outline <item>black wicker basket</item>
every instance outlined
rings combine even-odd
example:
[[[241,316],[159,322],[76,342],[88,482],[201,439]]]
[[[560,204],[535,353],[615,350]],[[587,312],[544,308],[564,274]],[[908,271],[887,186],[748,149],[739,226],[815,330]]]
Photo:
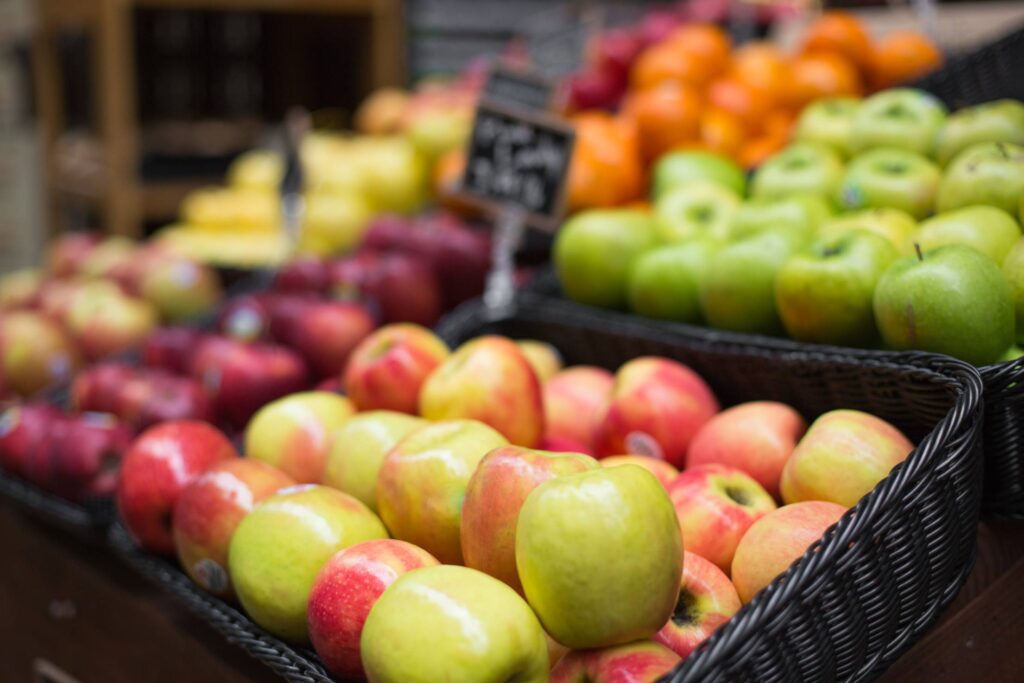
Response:
[[[15,477],[8,473],[0,471],[0,494],[15,502],[28,513],[82,537],[101,537],[116,517],[115,505],[111,498],[89,498],[79,503],[74,502],[44,490],[31,483]]]
[[[859,408],[894,422],[919,444],[914,452],[823,537],[782,577],[776,580],[666,679],[674,682],[867,680],[877,676],[920,636],[958,592],[973,565],[981,489],[981,459],[978,448],[982,416],[981,381],[976,369],[960,361],[930,354],[770,348],[715,334],[688,334],[672,327],[654,327],[627,315],[612,321],[569,303],[522,293],[514,312],[496,317],[476,302],[461,307],[442,323],[439,334],[452,345],[486,332],[547,341],[563,351],[567,361],[614,367],[639,355],[659,355],[681,360],[706,378],[724,404],[756,399],[786,401],[810,418],[835,407]]]
[[[1004,98],[1024,100],[1024,78],[1020,78],[1024,70],[1024,27],[1019,27],[1001,38],[973,51],[950,58],[941,68],[917,81],[913,86],[929,91],[947,104],[950,108],[955,109]]]

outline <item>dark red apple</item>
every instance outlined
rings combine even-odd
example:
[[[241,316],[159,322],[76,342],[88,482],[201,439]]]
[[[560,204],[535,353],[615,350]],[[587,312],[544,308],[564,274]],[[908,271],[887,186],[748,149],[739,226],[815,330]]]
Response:
[[[51,481],[53,490],[73,500],[79,500],[89,497],[107,497],[113,495],[116,488],[121,458],[131,442],[132,436],[131,431],[108,414],[86,413],[79,415],[67,416],[57,421],[52,443]]]
[[[124,363],[116,362],[105,362],[90,367],[78,374],[73,381],[71,392],[73,404],[78,411],[88,411],[114,413],[118,410],[118,405],[121,388],[136,373],[136,369]]]
[[[326,290],[328,283],[327,263],[322,259],[315,256],[302,256],[285,264],[275,275],[273,282],[273,289],[284,292],[322,292]]]
[[[218,313],[216,327],[223,334],[234,339],[245,342],[266,339],[270,330],[270,319],[269,304],[275,297],[268,293],[240,295],[231,299],[223,305]]]
[[[605,71],[591,68],[571,75],[568,80],[567,95],[569,106],[575,110],[602,109],[611,109],[617,106],[625,92],[627,83],[625,78],[613,71]]]
[[[192,354],[207,333],[200,329],[189,327],[165,327],[155,330],[145,341],[142,348],[142,356],[143,362],[147,367],[158,368],[174,373],[183,374],[188,373]]]
[[[294,320],[294,325],[287,333],[287,343],[301,354],[309,366],[318,377],[339,377],[353,349],[376,328],[376,320],[360,303],[340,301],[310,302],[301,316]]]
[[[61,415],[60,411],[50,405],[42,403],[25,403],[11,406],[0,412],[0,465],[6,471],[19,476],[27,476],[27,466],[33,452],[39,448],[45,436],[51,429],[52,425]]]
[[[212,397],[196,379],[178,376],[160,370],[140,369],[135,375],[124,382],[118,396],[115,414],[137,431],[160,422],[172,420],[191,419],[212,422],[217,418]]]
[[[638,30],[628,27],[609,30],[598,34],[588,47],[588,62],[599,71],[612,73],[617,75],[624,81],[627,77],[634,61],[644,46],[642,35]]]

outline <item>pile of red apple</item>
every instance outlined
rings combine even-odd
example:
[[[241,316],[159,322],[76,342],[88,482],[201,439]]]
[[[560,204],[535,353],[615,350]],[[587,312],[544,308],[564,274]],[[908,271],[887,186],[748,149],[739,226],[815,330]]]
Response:
[[[176,557],[195,583],[223,599],[236,599],[258,625],[293,644],[311,643],[331,672],[343,679],[406,680],[653,681],[671,669],[785,569],[914,448],[896,426],[855,409],[827,412],[809,426],[794,409],[776,402],[750,402],[722,410],[710,386],[684,364],[664,358],[642,357],[624,364],[615,374],[588,365],[565,368],[550,344],[488,336],[472,339],[452,351],[425,327],[401,324],[381,327],[354,349],[341,378],[346,395],[317,390],[289,395],[263,406],[245,427],[243,459],[225,435],[202,421],[169,421],[142,432],[125,456],[116,498],[124,524],[143,549]]]

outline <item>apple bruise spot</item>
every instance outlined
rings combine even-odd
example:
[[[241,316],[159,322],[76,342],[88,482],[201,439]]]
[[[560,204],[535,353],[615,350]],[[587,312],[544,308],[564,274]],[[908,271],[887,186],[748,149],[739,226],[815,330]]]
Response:
[[[684,587],[680,590],[676,606],[671,618],[672,622],[678,626],[685,626],[695,624],[697,620],[696,608],[697,604],[697,599],[691,591]]]

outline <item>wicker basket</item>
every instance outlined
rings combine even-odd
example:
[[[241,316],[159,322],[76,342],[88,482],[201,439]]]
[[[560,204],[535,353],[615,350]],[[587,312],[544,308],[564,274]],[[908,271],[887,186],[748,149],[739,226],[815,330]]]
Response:
[[[999,39],[971,52],[951,58],[943,67],[917,81],[913,86],[929,91],[947,104],[950,108],[955,109],[1004,98],[1024,100],[1024,78],[1020,78],[1024,70],[1024,26],[1018,28]]]
[[[76,503],[44,490],[30,483],[0,471],[0,494],[17,503],[20,507],[34,516],[61,527],[81,537],[101,537],[117,515],[111,498],[95,498]]]
[[[878,675],[928,627],[959,590],[973,564],[981,488],[981,459],[977,449],[981,424],[981,381],[976,370],[963,362],[930,354],[771,348],[745,343],[741,337],[652,326],[626,315],[613,321],[566,302],[523,294],[514,313],[496,318],[475,302],[458,309],[441,325],[440,334],[452,345],[486,332],[547,341],[561,350],[569,363],[587,363],[613,368],[638,355],[663,355],[688,364],[710,383],[724,404],[756,399],[786,401],[810,418],[833,408],[861,408],[894,422],[919,444],[913,453],[836,525],[782,577],[776,580],[668,677],[672,682],[868,680]]]

